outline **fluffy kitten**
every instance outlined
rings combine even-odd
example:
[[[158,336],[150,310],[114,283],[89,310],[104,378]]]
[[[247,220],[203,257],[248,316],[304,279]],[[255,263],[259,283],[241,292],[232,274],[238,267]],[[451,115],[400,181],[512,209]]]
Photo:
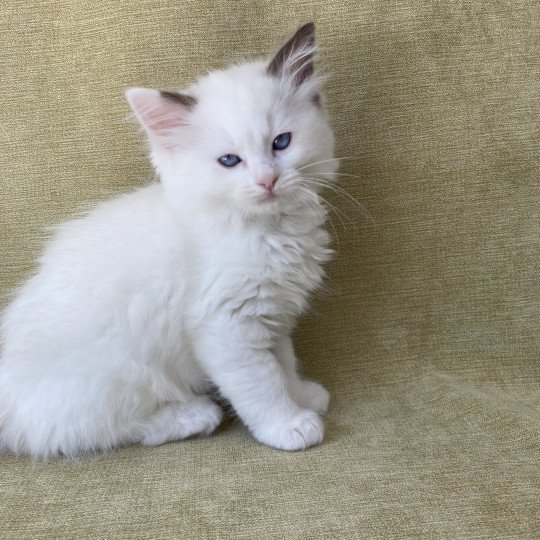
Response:
[[[215,385],[258,441],[283,450],[299,450],[323,441],[322,413],[328,408],[329,394],[320,384],[299,378],[290,334],[298,317],[306,307],[308,294],[322,282],[321,264],[329,258],[328,237],[323,226],[326,214],[317,197],[317,178],[328,181],[334,175],[333,138],[319,95],[320,79],[313,74],[314,24],[303,25],[269,62],[258,61],[207,74],[180,94],[136,87],[127,91],[127,99],[147,134],[153,162],[162,181],[104,203],[84,217],[62,224],[41,258],[39,272],[24,285],[3,316],[0,373],[0,448],[41,457],[60,455],[72,456],[134,442],[150,446],[214,431],[222,419],[222,409],[207,395]]]

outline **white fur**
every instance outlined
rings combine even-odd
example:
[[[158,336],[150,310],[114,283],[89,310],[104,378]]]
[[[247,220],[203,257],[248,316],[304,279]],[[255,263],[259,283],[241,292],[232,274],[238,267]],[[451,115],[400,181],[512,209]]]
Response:
[[[318,81],[313,77],[297,88],[287,76],[276,78],[266,75],[264,62],[253,62],[210,73],[185,91],[199,101],[192,110],[164,100],[156,90],[138,89],[128,90],[128,99],[150,138],[153,162],[162,181],[104,203],[85,216],[63,224],[41,258],[39,272],[26,283],[3,315],[0,373],[0,448],[35,456],[74,455],[134,442],[152,445],[213,431],[221,421],[222,411],[207,395],[215,384],[258,440],[279,449],[294,450],[320,443],[324,434],[320,415],[328,406],[328,392],[316,383],[302,380],[296,373],[296,360],[289,335],[307,304],[308,293],[320,285],[323,274],[321,265],[330,255],[324,224],[325,214],[313,185],[302,181],[299,168],[331,176],[335,169],[332,134],[321,106],[313,101]],[[267,202],[265,190],[255,182],[264,174],[277,175],[276,198]],[[272,153],[273,137],[290,130],[293,138],[288,149]],[[230,170],[217,163],[219,155],[237,153],[244,161]],[[153,113],[173,121],[152,124]]]

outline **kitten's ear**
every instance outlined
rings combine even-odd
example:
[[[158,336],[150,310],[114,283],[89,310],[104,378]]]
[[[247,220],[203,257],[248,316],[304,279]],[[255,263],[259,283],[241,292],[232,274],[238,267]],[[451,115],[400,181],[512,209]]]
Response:
[[[195,98],[185,94],[163,91],[147,88],[131,88],[126,91],[126,98],[137,118],[147,133],[151,142],[165,148],[174,148],[180,145],[180,134],[182,128],[188,124],[187,118],[197,102]]]
[[[286,77],[292,79],[294,85],[299,86],[313,74],[313,55],[316,50],[315,39],[315,26],[312,21],[301,26],[296,32],[278,51],[267,66],[267,73],[272,76],[281,77]]]

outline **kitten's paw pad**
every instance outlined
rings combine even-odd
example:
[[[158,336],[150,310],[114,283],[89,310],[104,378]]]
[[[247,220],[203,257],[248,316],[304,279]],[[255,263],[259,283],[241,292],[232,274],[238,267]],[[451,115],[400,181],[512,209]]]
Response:
[[[328,409],[330,398],[329,392],[319,383],[312,381],[301,381],[298,390],[298,395],[299,403],[301,406],[319,413],[324,414]]]
[[[171,441],[184,439],[196,435],[208,435],[216,429],[223,419],[223,412],[221,408],[207,397],[200,397],[187,403],[178,403],[166,405],[153,416],[141,441],[142,445],[151,446],[163,444]]]
[[[256,438],[263,443],[278,449],[291,451],[298,450],[302,450],[321,443],[324,435],[324,428],[323,423],[318,414],[311,410],[307,410],[300,413],[290,421],[286,423],[260,433],[256,433]]]

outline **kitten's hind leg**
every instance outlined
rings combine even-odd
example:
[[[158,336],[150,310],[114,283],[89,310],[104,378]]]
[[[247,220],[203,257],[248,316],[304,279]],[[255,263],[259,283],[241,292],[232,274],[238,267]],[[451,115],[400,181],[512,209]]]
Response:
[[[155,446],[171,441],[184,439],[196,435],[208,435],[215,430],[222,420],[224,411],[207,396],[198,396],[186,403],[178,402],[166,403],[153,413],[146,423],[141,443],[148,446]]]

